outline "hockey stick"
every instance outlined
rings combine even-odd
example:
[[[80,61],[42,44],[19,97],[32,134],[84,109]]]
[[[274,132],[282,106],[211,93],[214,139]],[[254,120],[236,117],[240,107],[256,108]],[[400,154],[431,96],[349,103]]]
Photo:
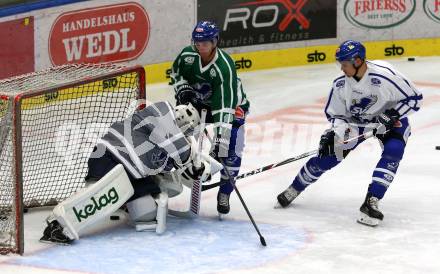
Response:
[[[315,154],[317,153],[317,150],[313,150],[291,158],[289,158],[281,162],[276,163],[267,165],[251,171],[240,175],[235,178],[236,180],[240,179],[260,173],[286,164],[302,159]],[[214,188],[223,184],[221,181],[215,183],[202,186],[202,191],[205,191]]]
[[[238,196],[241,203],[245,210],[255,229],[260,238],[260,243],[264,246],[266,246],[266,242],[264,238],[258,228],[251,214],[238,189],[235,184],[235,183],[232,182],[232,179],[229,171],[221,158],[218,158],[219,160],[226,172],[229,182],[233,187]]]
[[[191,191],[190,210],[193,214],[198,215],[199,215],[200,209],[200,201],[202,181],[201,179],[194,181]],[[203,148],[203,144],[205,129],[205,122],[207,113],[207,109],[202,109],[201,115],[201,119],[199,135],[198,140],[198,149],[194,165],[198,170],[201,166],[201,153]]]
[[[266,246],[266,242],[264,238],[258,228],[251,214],[242,197],[238,189],[235,184],[235,183],[232,182],[232,179],[229,171],[221,158],[218,158],[219,162],[222,164],[226,174],[229,182],[233,187],[238,196],[240,201],[253,225],[256,231],[260,238],[260,243],[264,246]],[[204,132],[211,143],[211,145],[213,141],[205,128]]]
[[[265,171],[270,170],[277,167],[282,166],[295,161],[308,157],[312,155],[317,154],[318,150],[314,150],[307,152],[280,162],[267,165],[251,171],[240,175],[236,177],[236,180],[245,178]],[[350,143],[350,142],[359,140],[363,139],[367,139],[373,136],[374,135],[372,131],[368,132],[352,138],[348,139],[341,143],[341,145]],[[202,191],[205,191],[214,188],[223,184],[221,181],[211,184],[203,185],[202,187]]]
[[[194,218],[198,217],[200,210],[200,203],[202,187],[202,180],[195,180],[191,188],[190,201],[190,207],[188,211],[179,211],[170,209],[168,210],[170,214],[177,217],[190,218]],[[198,140],[197,145],[198,144],[196,157],[194,161],[194,165],[197,169],[201,167],[201,154],[203,147],[203,143],[205,131],[206,124],[205,123],[207,113],[207,109],[202,109]]]

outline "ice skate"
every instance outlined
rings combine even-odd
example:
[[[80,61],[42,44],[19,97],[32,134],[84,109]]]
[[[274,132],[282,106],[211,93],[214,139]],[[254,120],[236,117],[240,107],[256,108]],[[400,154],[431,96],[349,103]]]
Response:
[[[230,194],[227,194],[219,192],[217,198],[217,210],[219,215],[219,219],[222,220],[224,215],[228,214],[230,210],[229,200],[230,196]]]
[[[379,199],[375,197],[374,198],[371,194],[367,194],[367,195],[364,202],[360,208],[360,216],[357,221],[357,222],[368,226],[372,226],[373,227],[378,225],[383,219],[383,214],[379,211],[378,206]]]
[[[288,188],[277,196],[278,203],[275,206],[275,208],[284,208],[290,205],[290,203],[301,193],[294,189],[294,188],[291,184]]]
[[[59,222],[55,220],[51,222],[47,222],[47,226],[44,231],[43,234],[44,235],[40,238],[40,242],[49,243],[53,243],[61,245],[69,245],[74,241],[71,239],[63,233],[63,229],[61,225],[58,223]]]

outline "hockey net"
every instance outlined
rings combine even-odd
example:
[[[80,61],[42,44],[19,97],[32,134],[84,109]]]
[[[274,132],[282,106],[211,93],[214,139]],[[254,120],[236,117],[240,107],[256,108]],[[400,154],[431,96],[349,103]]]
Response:
[[[138,107],[140,99],[145,99],[145,75],[142,67],[127,68],[109,64],[103,65],[82,64],[61,66],[0,81],[0,253],[24,253],[23,234],[23,211],[28,208],[54,205],[67,198],[84,185],[84,178],[87,173],[87,161],[97,140],[113,122],[123,119]]]

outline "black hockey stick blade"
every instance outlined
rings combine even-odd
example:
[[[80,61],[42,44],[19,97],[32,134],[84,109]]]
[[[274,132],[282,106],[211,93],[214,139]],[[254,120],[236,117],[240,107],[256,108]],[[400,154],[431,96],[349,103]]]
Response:
[[[266,242],[263,236],[260,236],[260,241],[263,246],[267,246]]]

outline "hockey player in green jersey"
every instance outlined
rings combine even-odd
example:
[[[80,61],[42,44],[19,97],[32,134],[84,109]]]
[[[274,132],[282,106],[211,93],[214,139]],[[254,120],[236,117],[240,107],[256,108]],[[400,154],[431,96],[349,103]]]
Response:
[[[227,53],[217,47],[219,36],[219,29],[214,23],[207,21],[200,21],[195,27],[192,33],[193,44],[184,48],[173,63],[170,84],[173,85],[177,105],[190,103],[200,111],[204,109],[208,109],[207,122],[214,125],[214,136],[211,151],[212,156],[222,162],[225,168],[222,172],[221,179],[223,183],[220,188],[217,197],[217,211],[222,215],[230,212],[229,197],[233,189],[226,172],[228,170],[234,184],[235,178],[238,174],[241,164],[241,156],[244,146],[244,128],[245,118],[249,108],[249,103],[242,88],[241,82],[237,75],[234,61]]]

